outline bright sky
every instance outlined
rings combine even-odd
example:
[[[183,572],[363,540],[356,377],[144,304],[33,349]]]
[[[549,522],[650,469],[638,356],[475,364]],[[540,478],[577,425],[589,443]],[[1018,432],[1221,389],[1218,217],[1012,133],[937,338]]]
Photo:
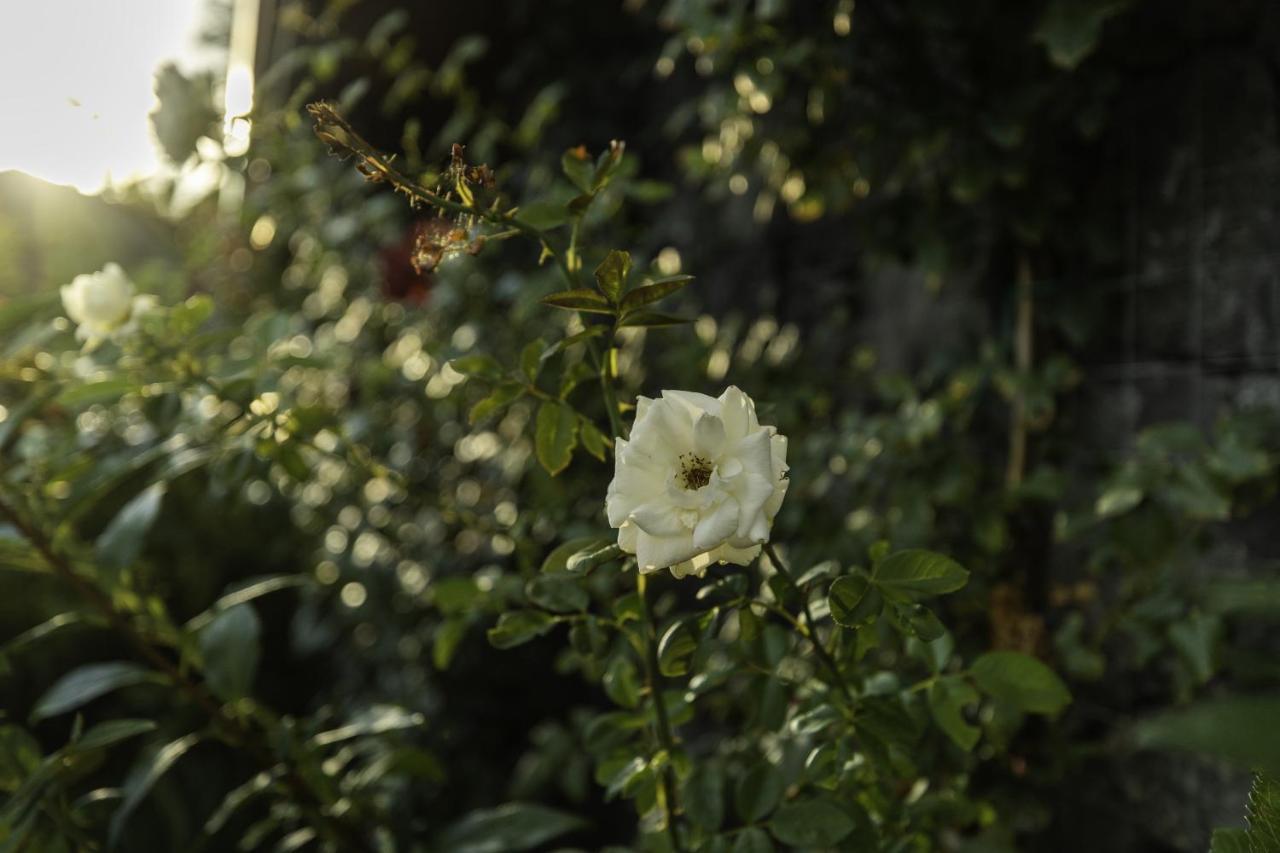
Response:
[[[0,0],[0,170],[17,169],[55,183],[72,185],[84,192],[100,192],[109,177],[117,182],[154,174],[160,165],[147,118],[155,102],[152,77],[157,65],[172,59],[185,69],[208,67],[211,58],[196,52],[203,0]]]

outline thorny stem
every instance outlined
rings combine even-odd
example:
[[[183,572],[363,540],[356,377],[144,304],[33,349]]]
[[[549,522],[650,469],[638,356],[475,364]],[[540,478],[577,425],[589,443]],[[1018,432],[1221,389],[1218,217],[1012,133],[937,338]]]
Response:
[[[657,626],[647,599],[646,576],[636,568],[637,591],[641,607],[641,613],[645,626],[644,638],[645,644],[645,673],[647,689],[654,706],[656,723],[655,730],[660,745],[667,755],[660,774],[660,778],[665,801],[667,830],[672,848],[677,853],[683,852],[676,826],[677,805],[674,775],[672,764],[675,752],[675,743],[660,687],[660,675],[657,652]]]
[[[413,205],[424,204],[449,212],[473,217],[517,231],[537,241],[545,253],[554,259],[570,288],[575,287],[577,280],[563,254],[556,251],[543,231],[518,219],[513,213],[459,203],[427,188],[402,173],[392,165],[392,158],[379,151],[369,143],[329,104],[321,102],[309,105],[308,109],[316,123],[315,133],[333,149],[350,153],[359,159],[362,173],[371,181],[384,181],[407,196]]]
[[[766,543],[763,548],[777,571],[796,587],[802,604],[802,611],[805,618],[805,626],[797,626],[805,637],[809,639],[819,659],[852,707],[855,701],[852,693],[837,664],[821,641],[815,630],[816,622],[812,614],[807,595],[800,589],[786,565],[779,557],[772,543]]]
[[[257,733],[248,729],[240,719],[221,708],[199,684],[193,681],[143,636],[104,591],[78,573],[67,559],[56,551],[48,537],[0,496],[0,513],[39,554],[54,573],[99,612],[111,628],[127,640],[145,660],[166,676],[176,687],[203,710],[230,745],[242,747],[269,770],[279,764],[256,739]],[[324,812],[326,801],[295,769],[286,765],[283,780],[320,829],[338,841],[345,849],[368,850],[368,846],[356,829]]]

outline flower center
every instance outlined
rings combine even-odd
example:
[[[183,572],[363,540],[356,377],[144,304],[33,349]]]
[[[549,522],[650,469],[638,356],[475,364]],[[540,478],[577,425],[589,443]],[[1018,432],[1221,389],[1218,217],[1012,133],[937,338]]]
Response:
[[[677,479],[686,490],[697,490],[709,484],[714,468],[710,461],[692,452],[681,454],[679,458],[680,469],[676,476]]]

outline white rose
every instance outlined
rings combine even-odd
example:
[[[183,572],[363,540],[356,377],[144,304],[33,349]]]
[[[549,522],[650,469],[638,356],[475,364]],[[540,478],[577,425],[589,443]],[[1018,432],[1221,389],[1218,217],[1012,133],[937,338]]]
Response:
[[[76,276],[71,283],[61,288],[62,301],[68,317],[77,324],[77,338],[94,346],[103,339],[135,328],[137,317],[155,307],[154,296],[136,295],[134,286],[122,269],[116,263],[108,263],[101,271]]]
[[[768,541],[772,523],[787,490],[786,439],[772,427],[759,425],[753,401],[737,387],[728,387],[718,399],[703,394],[683,391],[663,391],[660,399],[639,398],[630,441],[617,439],[614,478],[607,491],[606,508],[610,525],[618,529],[618,545],[623,551],[635,554],[641,572],[653,572],[669,567],[677,578],[692,574],[701,577],[712,562],[746,565],[759,554],[762,544]]]

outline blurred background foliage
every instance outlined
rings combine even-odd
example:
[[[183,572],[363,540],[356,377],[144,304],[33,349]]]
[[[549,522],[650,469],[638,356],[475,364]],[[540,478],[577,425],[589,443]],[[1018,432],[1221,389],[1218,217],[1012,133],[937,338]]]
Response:
[[[1075,702],[1051,721],[985,708],[975,719],[985,737],[969,755],[934,737],[916,748],[936,787],[900,792],[916,826],[879,850],[1205,851],[1213,826],[1240,825],[1252,769],[1278,767],[1275,618],[1280,607],[1277,477],[1280,460],[1280,297],[1273,237],[1280,206],[1280,14],[1266,1],[1037,0],[1031,3],[493,0],[448,5],[332,0],[262,4],[251,143],[239,154],[225,148],[217,79],[158,74],[155,137],[182,174],[209,173],[213,189],[192,199],[175,179],[89,197],[0,174],[0,391],[5,487],[73,559],[94,567],[121,606],[155,628],[227,617],[240,669],[209,677],[220,699],[251,694],[227,725],[258,719],[300,757],[307,795],[269,805],[242,787],[244,806],[222,815],[225,792],[259,776],[249,753],[184,740],[195,724],[140,678],[86,705],[83,721],[154,720],[130,735],[182,747],[160,785],[146,771],[165,758],[67,746],[69,717],[46,712],[50,686],[76,667],[135,655],[117,635],[76,612],[73,593],[10,533],[3,539],[1,790],[13,804],[42,757],[63,749],[60,776],[42,781],[37,849],[84,849],[50,828],[71,823],[93,838],[114,813],[121,850],[173,849],[200,835],[207,849],[298,849],[316,838],[282,830],[312,807],[378,827],[385,849],[520,850],[513,842],[467,842],[466,814],[513,800],[559,809],[543,822],[582,850],[637,843],[633,809],[597,786],[600,714],[627,699],[557,632],[511,650],[493,649],[484,636],[560,542],[598,534],[609,467],[583,453],[555,479],[535,466],[527,398],[473,423],[467,414],[489,389],[446,364],[479,353],[516,365],[528,340],[555,340],[577,328],[537,300],[560,287],[554,267],[514,240],[416,272],[413,240],[429,216],[323,152],[302,107],[328,98],[405,172],[431,183],[459,142],[514,204],[565,205],[581,192],[560,174],[565,151],[625,139],[626,155],[582,222],[596,247],[629,247],[637,269],[699,278],[674,300],[693,325],[625,333],[618,363],[627,388],[746,389],[790,440],[791,490],[773,531],[794,569],[863,566],[877,541],[946,552],[972,572],[968,586],[939,608],[960,656],[1005,649],[1043,658],[1068,682]],[[82,356],[60,314],[56,287],[111,260],[166,306],[143,345]],[[777,725],[755,686],[687,728],[688,742]],[[663,586],[661,613],[693,607],[699,583]],[[868,659],[887,672],[903,665],[907,645],[887,643]],[[620,595],[617,572],[599,571],[589,592],[604,603]],[[741,743],[725,759],[731,780],[743,772]]]

